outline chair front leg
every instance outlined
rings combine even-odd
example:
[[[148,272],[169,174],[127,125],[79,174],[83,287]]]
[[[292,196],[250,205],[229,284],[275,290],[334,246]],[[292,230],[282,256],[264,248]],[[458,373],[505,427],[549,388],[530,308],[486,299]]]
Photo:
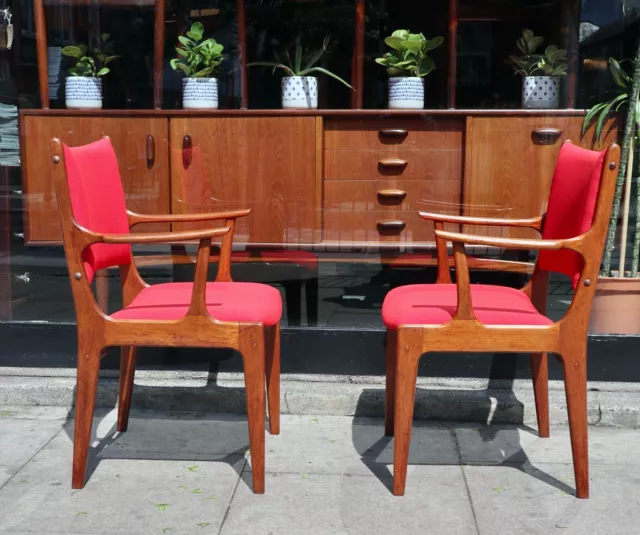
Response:
[[[118,407],[118,415],[117,428],[118,432],[123,432],[127,430],[132,397],[132,392],[133,388],[136,362],[136,347],[132,346],[121,347],[119,388]]]
[[[547,353],[536,353],[531,355],[530,359],[533,382],[535,402],[539,436],[545,438],[550,437],[549,420],[549,405],[548,382],[548,358]]]
[[[565,387],[568,411],[570,432],[576,487],[576,497],[583,499],[589,498],[588,438],[586,350],[567,353],[560,356],[563,362],[565,379]]]
[[[396,370],[397,331],[389,328],[386,333],[386,378],[385,401],[385,436],[394,436],[394,410],[395,392]]]
[[[247,327],[240,332],[239,349],[243,359],[246,391],[248,420],[252,475],[253,479],[253,489],[255,494],[263,494],[265,490],[265,369],[264,332],[263,326]]]
[[[278,435],[280,432],[280,327],[279,323],[271,327],[265,329],[265,341],[267,390],[268,404],[269,426],[269,432],[273,435]]]
[[[85,484],[87,464],[95,405],[96,394],[102,349],[80,343],[79,348],[77,368],[76,399],[72,478],[72,489],[82,489]]]
[[[403,496],[405,491],[410,445],[418,365],[422,350],[422,330],[418,328],[399,328],[397,332],[396,349],[395,395],[394,418],[394,469],[393,494],[397,496]]]

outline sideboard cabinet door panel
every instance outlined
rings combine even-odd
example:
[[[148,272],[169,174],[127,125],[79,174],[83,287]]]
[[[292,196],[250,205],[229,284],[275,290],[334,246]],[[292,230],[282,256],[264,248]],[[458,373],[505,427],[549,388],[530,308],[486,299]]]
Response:
[[[177,214],[245,208],[253,210],[249,216],[238,220],[234,242],[242,243],[313,243],[316,214],[315,202],[316,152],[316,117],[229,117],[224,118],[175,118],[170,120],[172,183],[172,211]],[[175,224],[175,230],[198,228],[198,224]]]
[[[23,179],[25,239],[26,243],[61,243],[62,237],[54,186],[52,181],[49,148],[50,140],[56,136],[69,146],[83,145],[97,140],[106,135],[110,137],[118,159],[127,207],[136,212],[152,214],[168,214],[170,206],[168,139],[168,120],[161,118],[131,117],[125,118],[88,116],[76,117],[65,117],[23,116],[21,126],[21,142],[23,149]],[[134,231],[148,232],[169,230],[169,224],[150,224],[135,226]]]

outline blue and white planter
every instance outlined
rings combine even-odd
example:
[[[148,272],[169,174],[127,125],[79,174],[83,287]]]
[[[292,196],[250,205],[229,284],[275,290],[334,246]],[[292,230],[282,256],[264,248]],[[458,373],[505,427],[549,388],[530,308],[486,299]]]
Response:
[[[285,110],[287,108],[302,109],[316,109],[318,106],[318,82],[316,77],[307,77],[293,76],[291,77],[283,77],[281,82],[282,94],[282,106]]]
[[[559,107],[560,85],[560,77],[556,76],[529,76],[523,78],[522,95],[522,107],[529,109],[556,109]]]
[[[69,109],[102,109],[102,80],[99,78],[74,76],[66,77],[65,90],[65,95],[66,107]]]
[[[183,98],[183,109],[218,109],[218,82],[216,78],[183,78],[182,82]]]
[[[420,77],[391,77],[389,80],[389,109],[420,109],[424,108],[424,78]]]

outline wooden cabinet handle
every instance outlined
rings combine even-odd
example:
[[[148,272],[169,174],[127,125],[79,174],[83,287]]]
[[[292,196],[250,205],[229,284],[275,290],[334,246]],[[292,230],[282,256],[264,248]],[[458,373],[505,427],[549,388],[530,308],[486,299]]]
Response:
[[[183,138],[183,150],[182,155],[184,168],[188,168],[192,161],[192,141],[191,136],[185,135]]]
[[[562,130],[557,128],[539,128],[533,130],[532,135],[533,133],[534,143],[540,145],[551,145],[555,143],[561,136]]]
[[[406,223],[401,220],[382,220],[377,222],[378,231],[382,232],[387,231],[400,232],[406,228]]]
[[[397,203],[402,202],[407,195],[407,192],[402,190],[396,189],[385,189],[377,191],[377,194],[381,201],[392,201]]]
[[[402,168],[406,166],[407,162],[406,160],[391,158],[387,158],[385,159],[379,160],[378,164],[383,167],[390,168]]]
[[[150,169],[154,165],[155,161],[155,139],[153,135],[149,134],[146,139],[146,151],[147,165]]]
[[[380,136],[391,137],[403,137],[408,135],[408,131],[403,129],[383,129],[379,131]]]

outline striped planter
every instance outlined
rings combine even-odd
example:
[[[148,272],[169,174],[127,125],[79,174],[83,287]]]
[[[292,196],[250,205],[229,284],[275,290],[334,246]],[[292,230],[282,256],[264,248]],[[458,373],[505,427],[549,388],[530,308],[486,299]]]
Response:
[[[69,109],[102,109],[102,80],[98,78],[74,76],[66,77],[65,89],[66,95],[66,107]]]
[[[292,109],[316,109],[318,106],[318,82],[316,77],[304,77],[294,76],[292,77],[283,77],[281,82],[282,94],[282,107]]]
[[[182,82],[183,100],[183,109],[218,109],[218,82],[216,78],[183,78]]]
[[[389,80],[389,109],[420,109],[424,108],[424,78],[420,77],[391,77]]]

